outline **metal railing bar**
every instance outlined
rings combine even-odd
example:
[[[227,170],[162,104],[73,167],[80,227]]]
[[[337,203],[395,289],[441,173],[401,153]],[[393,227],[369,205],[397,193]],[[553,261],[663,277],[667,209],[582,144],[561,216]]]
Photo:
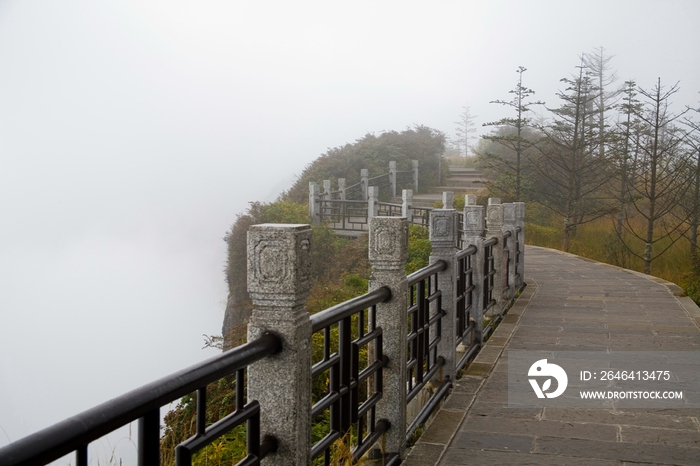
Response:
[[[410,437],[418,426],[424,423],[438,406],[440,402],[449,392],[453,385],[451,379],[445,379],[437,390],[432,396],[429,401],[411,423],[406,432],[406,438]]]
[[[382,330],[380,326],[370,332],[355,340],[355,343],[359,346],[363,346],[370,342],[374,340],[380,335],[382,334]]]
[[[435,263],[425,267],[407,276],[407,281],[409,287],[414,285],[428,277],[447,268],[447,262],[438,259]]]
[[[363,369],[358,375],[356,384],[360,384],[367,379],[372,375],[376,373],[386,365],[381,361],[375,361]]]
[[[484,241],[483,246],[485,248],[495,245],[498,243],[498,238],[494,236]]]
[[[321,440],[312,446],[311,453],[312,460],[313,459],[319,456],[332,446],[333,443],[341,437],[341,434],[336,430],[330,432]]]
[[[82,446],[76,450],[76,466],[88,466],[88,445],[84,445]]]
[[[342,395],[336,391],[332,391],[315,403],[312,408],[311,413],[312,419],[319,415],[324,411],[328,409],[331,405],[339,400]]]
[[[160,409],[160,407],[193,392],[200,387],[217,380],[279,351],[282,347],[281,341],[274,334],[266,333],[257,339],[136,389],[10,444],[0,450],[0,464],[7,466],[22,464],[44,464],[59,458],[120,427]]]
[[[391,425],[389,421],[385,419],[380,419],[375,425],[375,429],[369,437],[364,440],[362,445],[360,445],[352,451],[353,455],[353,463],[359,461],[366,452],[376,443],[380,440],[381,436],[385,433],[390,429]]]
[[[315,377],[321,374],[333,366],[340,362],[340,357],[338,353],[333,353],[329,358],[324,360],[320,361],[312,366],[312,377]]]
[[[152,409],[143,416],[138,419],[138,466],[153,465],[158,465],[160,457],[159,444],[160,446],[160,405],[156,408]]]
[[[459,260],[471,255],[476,254],[477,250],[476,246],[472,244],[468,246],[468,247],[457,252],[455,259]]]
[[[394,207],[401,208],[404,206],[401,204],[385,202],[378,202],[376,203],[380,206],[389,206]]]
[[[212,425],[206,429],[205,433],[196,435],[186,440],[176,448],[189,450],[190,454],[198,451],[207,446],[212,440],[222,436],[243,422],[260,413],[260,405],[256,399],[246,406],[231,413]]]
[[[481,347],[480,345],[475,343],[476,344],[471,345],[459,361],[456,366],[455,372],[460,371],[468,361],[474,357]]]
[[[360,310],[387,301],[391,298],[391,292],[389,288],[385,286],[331,307],[325,310],[311,316],[312,328],[312,332],[316,332],[322,329],[356,313]]]
[[[421,382],[415,385],[411,391],[407,394],[407,398],[406,403],[410,402],[420,391],[432,378],[445,363],[445,359],[440,355],[435,362],[433,366],[428,372],[424,374]]]
[[[372,396],[363,402],[358,409],[358,418],[360,418],[369,412],[370,409],[376,406],[376,405],[382,398],[382,393],[373,393]]]

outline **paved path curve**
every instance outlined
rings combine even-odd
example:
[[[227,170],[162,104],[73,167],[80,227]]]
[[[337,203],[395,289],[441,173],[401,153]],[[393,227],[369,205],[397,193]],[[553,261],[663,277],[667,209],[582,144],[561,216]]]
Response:
[[[441,465],[622,465],[655,464],[700,465],[700,408],[654,409],[507,408],[507,361],[503,351],[520,350],[700,351],[700,309],[674,285],[657,279],[545,248],[527,247],[526,252],[526,273],[528,286],[463,378],[458,380],[452,394],[403,463],[412,466]]]

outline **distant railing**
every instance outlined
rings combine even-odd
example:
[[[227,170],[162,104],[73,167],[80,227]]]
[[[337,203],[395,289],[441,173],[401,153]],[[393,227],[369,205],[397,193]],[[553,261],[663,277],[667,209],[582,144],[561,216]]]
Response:
[[[410,186],[414,191],[418,192],[418,160],[412,160],[412,169],[405,171],[398,171],[396,161],[389,162],[389,172],[369,178],[369,169],[360,169],[360,181],[346,187],[346,178],[339,178],[337,181],[338,190],[332,190],[332,184],[331,180],[323,180],[322,186],[324,190],[321,192],[318,182],[309,182],[310,194],[310,209],[313,209],[313,205],[314,200],[356,200],[365,201],[368,199],[370,186],[376,187],[378,195],[382,188],[389,188],[388,194],[395,198],[400,187]]]
[[[370,219],[374,217],[384,217],[399,216],[406,217],[409,223],[427,227],[429,226],[430,213],[434,208],[413,206],[413,190],[402,190],[402,204],[378,201],[378,187],[370,186],[367,201],[340,199],[336,199],[334,192],[330,198],[324,198],[314,194],[315,189],[311,189],[310,202],[310,215],[314,224],[326,224],[335,230],[344,231],[367,231]],[[452,208],[454,194],[446,191],[443,195],[443,208]],[[460,239],[460,247],[462,243]]]
[[[459,213],[452,209],[429,210],[431,248],[430,265],[406,277],[404,269],[408,256],[408,222],[405,217],[375,216],[369,220],[369,259],[372,269],[368,293],[310,316],[303,305],[310,289],[311,226],[307,225],[253,225],[248,232],[248,291],[254,304],[248,331],[250,342],[171,376],[162,379],[0,449],[0,465],[45,464],[75,450],[78,466],[88,465],[87,443],[138,418],[139,422],[139,466],[159,465],[160,407],[187,394],[197,391],[196,434],[175,448],[176,465],[191,465],[192,454],[239,425],[247,424],[247,455],[238,465],[258,465],[263,457],[267,464],[335,464],[339,458],[332,452],[345,449],[355,463],[366,455],[381,456],[385,465],[399,465],[409,438],[439,406],[461,371],[475,356],[524,283],[524,203],[504,204],[491,198],[485,212],[468,198],[458,227]],[[236,410],[215,424],[206,427],[206,384],[236,373]]]

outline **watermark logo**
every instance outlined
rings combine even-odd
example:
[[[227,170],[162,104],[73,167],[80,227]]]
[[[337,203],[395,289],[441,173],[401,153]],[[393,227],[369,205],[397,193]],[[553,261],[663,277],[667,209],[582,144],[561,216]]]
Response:
[[[535,362],[530,368],[528,372],[528,377],[546,377],[541,386],[537,379],[530,378],[529,381],[538,398],[555,398],[561,395],[566,389],[568,382],[568,378],[566,372],[558,365],[547,362],[547,359],[542,359]],[[557,388],[552,392],[548,392],[552,384],[552,379],[557,380]]]

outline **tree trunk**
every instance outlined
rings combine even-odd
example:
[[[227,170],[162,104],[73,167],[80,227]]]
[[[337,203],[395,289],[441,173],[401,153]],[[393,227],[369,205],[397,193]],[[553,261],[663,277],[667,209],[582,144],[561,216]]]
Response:
[[[698,255],[697,245],[698,229],[698,225],[700,222],[700,150],[698,150],[697,162],[694,179],[694,190],[691,219],[690,240],[690,252],[692,258],[697,259]]]

